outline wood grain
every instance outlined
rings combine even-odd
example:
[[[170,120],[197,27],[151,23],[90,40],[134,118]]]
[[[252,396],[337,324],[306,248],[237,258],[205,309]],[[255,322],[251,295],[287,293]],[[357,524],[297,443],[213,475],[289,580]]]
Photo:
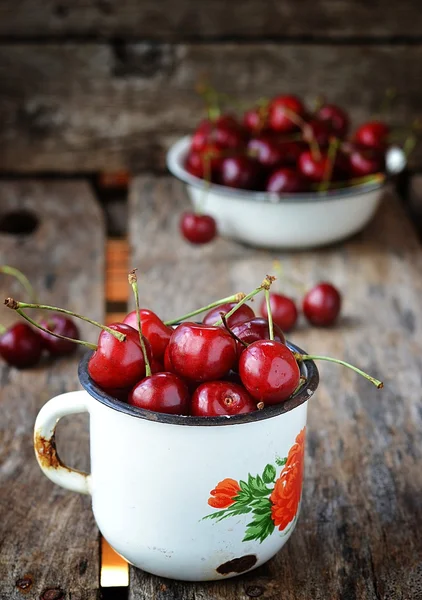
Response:
[[[422,71],[422,45],[348,45],[312,44],[194,44],[108,43],[22,44],[0,44],[0,145],[0,171],[19,172],[53,171],[64,172],[89,172],[126,169],[136,172],[144,170],[164,170],[165,150],[175,139],[192,131],[196,123],[203,115],[203,104],[193,91],[200,77],[208,76],[216,88],[248,103],[254,102],[257,98],[287,91],[303,95],[311,106],[316,94],[325,93],[328,100],[339,104],[350,110],[354,124],[359,123],[377,114],[386,90],[394,86],[400,92],[394,107],[393,125],[409,126],[413,119],[420,116],[420,78]],[[414,154],[413,166],[422,165],[422,149]]]
[[[142,0],[64,0],[18,0],[12,4],[5,2],[0,3],[0,35],[9,39],[27,37],[43,39],[64,36],[101,38],[110,36],[144,38],[165,41],[193,39],[215,39],[230,37],[249,39],[267,37],[286,39],[296,36],[327,37],[334,36],[340,38],[371,36],[378,38],[393,36],[420,37],[422,22],[417,0],[405,0],[395,5],[393,10],[387,10],[383,1],[363,2],[322,0],[316,3],[309,0],[277,2],[273,0],[231,0],[204,0],[200,3],[190,0]]]
[[[307,288],[319,280],[330,279],[342,290],[344,297],[343,317],[336,327],[326,330],[311,328],[302,321],[290,339],[308,351],[343,358],[385,380],[385,389],[379,392],[365,380],[344,368],[320,362],[321,385],[309,408],[306,473],[301,516],[296,530],[288,544],[273,560],[248,576],[213,584],[186,584],[159,579],[135,569],[131,571],[130,600],[153,598],[161,600],[246,600],[257,597],[267,600],[325,600],[329,599],[355,600],[418,599],[422,588],[422,541],[419,530],[422,525],[422,504],[420,500],[422,445],[421,374],[422,362],[422,314],[420,300],[422,289],[422,254],[417,238],[398,201],[390,195],[386,196],[379,212],[365,231],[346,242],[327,249],[300,253],[274,253],[246,248],[223,239],[203,248],[191,247],[180,239],[177,227],[178,214],[187,203],[179,184],[166,178],[138,177],[133,181],[129,206],[132,261],[142,274],[143,304],[152,307],[165,317],[173,316],[232,292],[252,289],[272,267],[273,258],[281,259],[287,274],[301,280]],[[299,299],[298,291],[284,283],[283,290]]]
[[[0,426],[0,597],[8,600],[62,598],[66,600],[93,600],[98,597],[99,575],[99,553],[98,532],[93,519],[89,498],[64,490],[53,484],[42,474],[35,460],[32,440],[35,417],[43,404],[50,398],[63,392],[78,389],[77,365],[81,355],[79,351],[74,356],[50,362],[46,359],[37,367],[21,371],[0,364],[2,418]],[[81,181],[63,182],[30,181],[2,181],[0,188],[0,229],[4,229],[5,217],[27,211],[38,218],[38,227],[31,235],[0,233],[0,264],[8,263],[23,270],[30,278],[40,297],[46,302],[73,309],[98,320],[103,320],[104,223],[102,214],[87,184]],[[70,465],[89,471],[89,457],[87,415],[78,415],[59,425],[58,442],[62,458]],[[11,295],[17,299],[24,299],[24,293],[12,278],[2,275],[0,279],[2,298]],[[81,337],[94,342],[99,332],[90,326],[81,325]],[[0,321],[8,325],[17,318],[12,312],[3,306]],[[63,595],[45,594],[46,590],[61,590]]]

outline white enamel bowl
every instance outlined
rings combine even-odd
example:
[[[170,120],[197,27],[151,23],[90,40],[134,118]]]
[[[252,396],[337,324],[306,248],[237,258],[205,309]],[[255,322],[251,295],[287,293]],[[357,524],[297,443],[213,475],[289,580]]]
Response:
[[[170,172],[180,180],[187,184],[187,190],[194,207],[215,218],[221,235],[258,247],[278,249],[301,249],[317,247],[337,242],[363,229],[375,214],[388,181],[360,185],[351,188],[320,193],[286,194],[282,195],[265,192],[257,192],[235,189],[215,184],[206,185],[205,181],[188,173],[184,167],[185,160],[189,150],[191,138],[187,136],[174,143],[167,155],[167,165]],[[404,167],[406,160],[400,148],[390,148],[387,157],[388,175],[398,174]]]

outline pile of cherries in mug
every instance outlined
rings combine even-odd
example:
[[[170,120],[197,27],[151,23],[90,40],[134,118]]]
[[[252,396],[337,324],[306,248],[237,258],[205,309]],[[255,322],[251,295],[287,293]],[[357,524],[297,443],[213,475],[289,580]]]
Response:
[[[128,314],[122,323],[115,323],[108,327],[82,317],[102,329],[96,345],[78,340],[72,340],[91,348],[93,352],[88,363],[88,372],[92,380],[106,393],[135,407],[163,413],[206,417],[238,415],[264,409],[268,406],[283,403],[295,394],[307,381],[301,374],[300,365],[303,361],[315,359],[327,360],[347,366],[365,377],[378,387],[382,387],[382,383],[357,368],[338,359],[300,354],[288,348],[283,332],[272,320],[269,289],[274,278],[268,275],[257,288],[248,294],[239,293],[212,303],[172,321],[164,322],[151,310],[139,307],[136,273],[132,271],[128,277],[134,292],[137,309]],[[76,317],[81,316],[61,308],[20,302],[8,297],[4,304],[16,311],[34,326],[46,330],[27,315],[25,309],[51,310]],[[265,294],[268,318],[256,317],[251,307],[245,303],[261,292]],[[190,320],[202,312],[207,312],[201,323]],[[49,332],[54,336],[67,340],[55,332]]]

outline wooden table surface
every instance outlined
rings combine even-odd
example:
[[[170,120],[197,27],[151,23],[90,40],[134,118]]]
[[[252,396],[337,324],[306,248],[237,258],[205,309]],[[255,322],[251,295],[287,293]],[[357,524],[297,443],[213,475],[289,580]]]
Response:
[[[422,252],[414,232],[396,198],[388,196],[370,227],[346,243],[322,250],[289,254],[250,249],[223,239],[202,248],[192,248],[178,237],[177,216],[188,203],[182,187],[168,177],[139,176],[132,181],[129,202],[130,267],[138,267],[142,302],[167,319],[238,290],[250,291],[271,271],[274,258],[281,259],[285,273],[302,281],[307,288],[321,279],[333,280],[344,293],[343,317],[336,327],[326,330],[310,328],[303,320],[289,338],[308,351],[344,358],[384,380],[385,388],[380,392],[358,376],[335,365],[320,362],[321,384],[309,407],[306,468],[301,515],[292,539],[272,561],[248,575],[217,583],[189,584],[161,579],[131,568],[128,594],[129,600],[246,600],[259,597],[264,600],[410,600],[422,598],[422,468],[422,337]],[[46,399],[76,385],[76,358],[22,372],[1,367],[3,419],[1,423],[0,598],[21,599],[28,581],[27,598],[82,600],[96,598],[99,587],[99,539],[87,500],[48,483],[36,465],[31,446],[31,431],[35,414]],[[21,267],[35,279],[42,297],[102,319],[103,306],[104,227],[94,200],[82,182],[45,184],[35,183],[15,184],[2,182],[0,217],[7,199],[23,199],[36,209],[49,211],[48,227],[24,238],[0,234],[0,260]],[[60,433],[69,463],[82,468],[87,462],[87,435],[83,422],[73,423]],[[17,287],[1,276],[0,290],[18,295]],[[282,288],[290,294],[298,295],[287,283]],[[57,196],[69,198],[58,207]]]

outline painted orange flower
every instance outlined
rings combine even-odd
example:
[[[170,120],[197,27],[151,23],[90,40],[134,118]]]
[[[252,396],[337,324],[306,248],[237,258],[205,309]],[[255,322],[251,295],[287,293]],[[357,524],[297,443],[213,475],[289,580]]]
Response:
[[[238,482],[230,478],[226,478],[218,483],[216,487],[210,492],[211,496],[208,501],[208,504],[214,508],[223,509],[227,508],[233,504],[235,500],[234,499],[237,494],[240,490]]]
[[[304,465],[305,437],[305,427],[296,437],[295,443],[290,450],[284,468],[276,482],[274,489],[270,497],[272,504],[271,513],[274,524],[278,527],[280,531],[284,530],[287,526],[294,518],[297,512],[301,496]]]

